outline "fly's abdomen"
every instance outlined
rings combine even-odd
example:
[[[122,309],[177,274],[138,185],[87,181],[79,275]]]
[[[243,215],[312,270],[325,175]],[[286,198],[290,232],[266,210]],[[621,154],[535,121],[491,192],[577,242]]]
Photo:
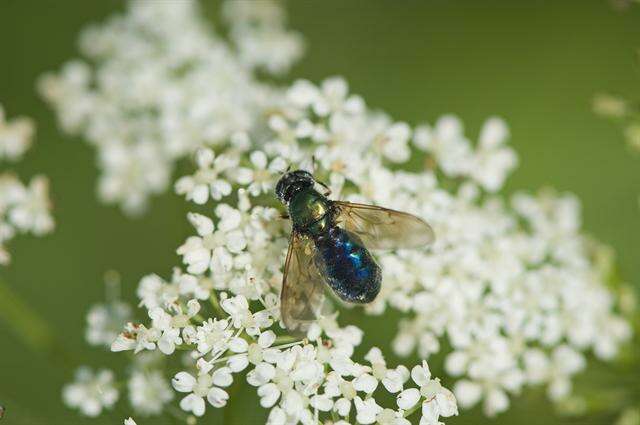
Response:
[[[316,260],[320,271],[325,275],[327,282],[338,296],[344,301],[352,303],[368,303],[374,300],[380,290],[381,284],[381,270],[372,256],[357,236],[339,227],[335,226],[322,235],[315,239],[318,252]]]

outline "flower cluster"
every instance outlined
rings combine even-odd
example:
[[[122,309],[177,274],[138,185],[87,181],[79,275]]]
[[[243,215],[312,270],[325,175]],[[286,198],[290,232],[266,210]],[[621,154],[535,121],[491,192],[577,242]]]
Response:
[[[31,119],[24,117],[13,118],[10,122],[6,119],[3,107],[0,104],[0,160],[4,160],[15,161],[19,160],[26,151],[31,146],[32,140],[35,130],[35,126]]]
[[[75,381],[65,386],[63,390],[63,400],[69,406],[79,409],[84,415],[93,417],[97,416],[102,412],[103,408],[108,408],[114,405],[118,398],[119,393],[114,384],[114,376],[111,371],[104,369],[94,373],[89,367],[81,367],[76,372]]]
[[[637,153],[640,152],[640,109],[638,109],[637,104],[619,97],[608,94],[600,94],[595,97],[593,104],[594,111],[600,115],[618,121],[623,127],[623,133],[629,147]],[[640,195],[638,199],[640,206]]]
[[[124,324],[128,322],[132,316],[131,308],[127,303],[117,300],[106,303],[94,305],[87,314],[87,326],[85,338],[90,345],[109,347],[121,331]]]
[[[53,229],[54,223],[50,213],[51,207],[48,194],[48,179],[43,176],[34,176],[28,184],[22,183],[15,175],[4,171],[0,176],[0,265],[6,265],[10,260],[10,255],[5,244],[18,233],[32,233],[38,236],[48,233]],[[22,117],[7,121],[4,116],[3,109],[0,104],[0,161],[5,160],[15,161],[20,159],[23,154],[31,145],[35,127],[30,119]]]
[[[237,187],[238,210],[219,203],[215,212],[224,228],[234,230],[225,238],[206,217],[190,217],[200,235],[190,238],[179,250],[189,273],[207,273],[207,277],[218,282],[221,271],[227,279],[216,287],[237,292],[248,258],[259,258],[264,252],[259,240],[248,243],[253,236],[249,196],[259,201],[262,190],[252,190],[256,185],[269,191],[279,176],[277,164],[315,165],[314,174],[328,183],[337,198],[389,206],[428,218],[438,237],[432,250],[383,253],[377,257],[384,268],[383,289],[376,301],[365,308],[369,314],[381,314],[389,307],[407,314],[392,345],[399,355],[408,355],[415,350],[424,358],[440,351],[443,338],[452,349],[446,356],[445,371],[458,379],[454,389],[462,407],[470,407],[482,400],[488,416],[508,409],[508,394],[518,394],[525,385],[546,384],[551,398],[559,401],[571,392],[571,376],[585,368],[584,351],[591,349],[600,359],[614,358],[621,342],[630,336],[630,327],[615,311],[615,300],[604,284],[606,277],[593,259],[601,248],[581,234],[579,203],[575,197],[542,190],[538,195],[517,194],[507,201],[491,194],[499,189],[517,162],[514,152],[504,143],[509,133],[503,121],[493,117],[484,124],[477,145],[466,139],[459,119],[447,115],[433,126],[421,125],[412,131],[407,124],[393,122],[386,115],[369,111],[360,97],[350,95],[343,79],[328,79],[318,87],[306,81],[297,82],[287,91],[286,102],[268,121],[273,134],[257,141],[244,156],[245,167],[233,167],[229,173],[210,173],[209,161],[198,161],[198,172],[178,180],[177,191],[202,204],[206,195],[216,202],[220,199],[212,189],[224,180],[230,189]],[[258,265],[249,264],[256,282],[272,282],[260,258]],[[236,157],[233,162],[242,163],[242,149],[230,143],[228,150],[218,150],[219,157]],[[410,159],[425,164],[421,171],[393,171],[390,165],[407,164]],[[215,176],[215,180],[201,180],[210,190],[179,184],[203,176]],[[233,211],[232,227],[219,209]],[[241,260],[237,266],[232,260],[235,253]],[[274,238],[266,247],[279,245]],[[245,222],[248,230],[237,232]],[[316,158],[316,164],[308,164],[309,158]],[[270,290],[263,283],[260,292]],[[230,243],[237,251],[227,249]]]
[[[222,15],[230,26],[230,37],[240,62],[252,69],[261,69],[271,74],[278,75],[285,73],[303,54],[303,40],[301,35],[286,28],[286,15],[281,7],[272,1],[250,2],[227,1],[223,6]]]
[[[262,1],[257,4],[230,1],[225,7],[225,16],[230,24],[230,35],[237,47],[233,47],[207,25],[194,1],[160,2],[131,1],[126,14],[114,17],[105,24],[87,28],[82,34],[79,47],[87,60],[75,60],[66,64],[59,73],[44,75],[39,84],[40,91],[46,100],[55,107],[61,125],[68,133],[80,135],[97,148],[98,163],[101,173],[97,191],[104,202],[119,204],[126,212],[134,213],[143,211],[150,196],[167,190],[175,163],[180,159],[189,155],[200,145],[216,146],[238,131],[247,131],[255,127],[273,95],[271,87],[259,83],[252,75],[255,67],[277,72],[285,71],[302,52],[300,36],[284,29],[284,15],[278,4],[271,1]]]
[[[157,351],[170,356],[178,349],[192,351],[186,359],[192,366],[175,374],[171,382],[175,391],[183,394],[179,403],[181,409],[196,416],[204,415],[207,405],[217,408],[225,407],[229,396],[227,389],[241,372],[246,372],[246,381],[257,388],[261,406],[270,409],[268,424],[299,423],[312,424],[331,419],[336,423],[389,424],[409,424],[407,416],[419,410],[422,415],[421,424],[439,424],[439,418],[458,414],[454,395],[432,377],[426,362],[411,369],[401,366],[389,368],[379,348],[372,348],[365,357],[366,365],[352,361],[354,348],[362,341],[362,332],[354,326],[339,327],[334,317],[326,317],[312,326],[305,340],[295,340],[282,332],[277,320],[279,311],[271,307],[253,312],[245,295],[227,296],[228,292],[221,292],[221,301],[214,298],[202,305],[195,297],[187,302],[186,311],[180,307],[181,293],[186,294],[195,288],[192,275],[175,274],[171,282],[164,282],[156,276],[149,276],[141,282],[139,294],[144,305],[157,305],[149,310],[150,327],[139,324],[129,324],[112,345],[111,350]],[[173,394],[167,391],[160,371],[146,372],[158,378],[156,382],[147,381],[137,386],[131,382],[142,379],[137,371],[133,373],[129,385],[132,406],[138,415],[160,413],[163,405],[171,400]],[[395,395],[396,403],[391,407],[382,407],[375,396],[385,392]],[[68,403],[72,407],[78,407],[84,412],[84,407]],[[205,320],[204,309],[209,310]]]
[[[617,96],[606,94],[599,94],[594,98],[593,105],[594,111],[599,115],[617,120],[623,124],[624,128],[624,135],[629,147],[636,151],[640,152],[640,111],[634,103]]]
[[[457,413],[456,399],[465,409],[481,402],[488,416],[508,409],[510,396],[530,385],[545,385],[552,399],[562,399],[571,393],[571,377],[584,368],[586,352],[611,360],[631,329],[617,313],[617,300],[604,284],[606,278],[596,259],[602,248],[581,233],[579,203],[573,195],[543,191],[535,195],[521,193],[509,198],[497,194],[518,160],[506,142],[510,133],[501,118],[488,118],[475,144],[454,115],[440,118],[435,124],[412,127],[368,108],[362,97],[351,94],[343,78],[329,78],[318,85],[301,80],[284,89],[256,82],[250,71],[258,67],[278,71],[290,62],[266,53],[274,45],[292,45],[297,36],[284,32],[282,15],[237,5],[226,6],[238,31],[230,33],[239,54],[206,28],[193,3],[133,2],[127,14],[83,34],[84,54],[96,59],[97,67],[73,62],[58,77],[48,76],[41,85],[67,130],[84,133],[98,148],[103,170],[101,194],[131,210],[139,208],[150,194],[165,188],[175,160],[193,151],[196,171],[176,179],[175,191],[195,204],[212,206],[211,213],[192,213],[186,217],[196,230],[177,250],[183,263],[168,280],[154,274],[141,279],[137,294],[147,320],[129,322],[111,345],[111,350],[181,360],[177,368],[160,361],[142,361],[147,385],[129,385],[131,403],[136,414],[156,414],[171,400],[165,384],[169,375],[181,409],[197,417],[227,404],[230,386],[242,378],[256,388],[262,406],[270,410],[268,423],[358,423],[406,424],[408,416],[420,410],[423,425]],[[329,300],[323,314],[302,339],[289,336],[280,319],[279,300],[289,229],[272,192],[276,182],[287,167],[307,169],[330,187],[334,198],[386,206],[424,217],[434,228],[438,239],[431,249],[376,253],[384,272],[382,292],[363,312],[378,315],[391,308],[404,314],[391,348],[399,355],[418,353],[423,360],[446,349],[444,370],[455,379],[454,395],[433,378],[425,361],[414,367],[388,367],[381,350],[373,347],[362,361],[353,358],[365,335],[354,325],[341,327]],[[395,395],[395,405],[382,402],[384,393]],[[266,30],[280,35],[256,42]],[[102,320],[90,320],[98,330],[107,328]],[[243,49],[260,51],[243,57]],[[147,396],[153,406],[141,407]],[[149,386],[152,395],[140,395]]]

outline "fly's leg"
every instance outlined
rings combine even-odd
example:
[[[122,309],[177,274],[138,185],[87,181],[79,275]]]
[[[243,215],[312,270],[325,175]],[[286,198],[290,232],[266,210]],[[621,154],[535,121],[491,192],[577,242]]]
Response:
[[[331,195],[332,192],[330,188],[324,183],[320,181],[317,181],[318,184],[322,186],[325,190],[324,196],[328,196]]]

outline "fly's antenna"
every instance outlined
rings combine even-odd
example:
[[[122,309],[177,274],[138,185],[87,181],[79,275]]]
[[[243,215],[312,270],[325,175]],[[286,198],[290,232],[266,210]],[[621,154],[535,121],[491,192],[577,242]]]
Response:
[[[299,165],[300,169],[308,172],[311,174],[315,174],[318,169],[317,164],[318,163],[316,158],[314,154],[310,158],[308,157],[303,160]]]
[[[287,174],[290,170],[292,166],[290,163],[285,170],[281,172],[282,175]]]

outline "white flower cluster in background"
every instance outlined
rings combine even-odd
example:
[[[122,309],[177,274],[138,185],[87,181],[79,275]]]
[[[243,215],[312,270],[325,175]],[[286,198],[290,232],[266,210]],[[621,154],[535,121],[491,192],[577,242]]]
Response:
[[[31,145],[33,136],[35,131],[35,125],[31,119],[24,117],[19,117],[8,120],[5,116],[4,108],[0,104],[0,160],[18,161]]]
[[[640,152],[640,121],[638,111],[637,103],[620,97],[608,94],[600,94],[594,97],[593,104],[593,108],[595,113],[604,117],[610,118],[615,120],[622,124],[624,136],[629,147],[635,151]]]
[[[302,52],[301,36],[284,30],[284,14],[277,3],[270,1],[255,3],[230,1],[225,7],[225,16],[231,25],[230,34],[237,46],[237,50],[211,29],[194,1],[153,2],[139,0],[129,2],[127,13],[114,17],[104,24],[89,27],[81,33],[80,50],[87,60],[75,60],[66,64],[58,74],[46,74],[39,83],[40,92],[55,109],[62,127],[68,133],[80,136],[96,147],[100,174],[98,191],[102,201],[119,204],[127,213],[138,213],[143,211],[151,195],[167,190],[175,163],[202,145],[215,146],[226,140],[236,132],[252,130],[259,124],[266,108],[273,100],[275,90],[258,82],[252,74],[255,67],[276,73],[284,72]]]
[[[132,316],[132,309],[128,304],[118,300],[115,300],[107,303],[94,305],[87,314],[87,326],[85,338],[90,345],[101,346],[101,345],[109,347],[120,332],[123,326]]]
[[[84,415],[92,417],[98,416],[104,408],[109,408],[113,406],[118,399],[119,393],[115,385],[113,372],[105,369],[98,371],[95,373],[89,368],[83,366],[76,371],[75,381],[65,386],[63,390],[63,400],[69,406],[79,409]]]
[[[231,27],[230,36],[238,55],[239,60],[251,69],[260,69],[275,75],[286,73],[294,63],[299,60],[304,52],[304,43],[301,35],[286,28],[286,12],[273,1],[248,2],[238,1],[226,1],[223,6],[222,15]]]
[[[31,233],[37,236],[41,236],[53,230],[54,223],[50,213],[51,207],[48,192],[48,179],[44,176],[34,176],[28,184],[22,183],[14,174],[3,171],[0,175],[0,266],[8,264],[11,258],[6,245],[17,233]],[[0,104],[0,163],[4,160],[17,161],[31,145],[33,136],[35,132],[35,126],[30,119],[22,117],[6,121],[2,107]]]
[[[594,97],[593,104],[594,113],[612,119],[618,122],[622,127],[623,134],[630,149],[636,153],[640,153],[640,111],[638,108],[638,102],[634,102],[620,97],[608,94],[600,94]],[[638,197],[638,204],[640,207],[640,194]]]
[[[407,417],[419,411],[422,425],[431,424],[457,413],[456,399],[464,409],[481,403],[488,416],[508,409],[511,397],[530,385],[545,385],[551,398],[558,401],[571,393],[571,377],[584,369],[587,352],[610,360],[630,334],[630,327],[617,313],[617,303],[596,260],[600,248],[581,233],[579,202],[571,195],[559,195],[549,191],[506,198],[497,194],[518,160],[506,141],[510,133],[501,118],[488,119],[477,142],[470,141],[456,116],[444,116],[433,125],[413,127],[367,107],[362,97],[350,94],[345,80],[331,77],[318,85],[300,80],[285,90],[255,81],[252,69],[285,70],[297,53],[297,36],[285,32],[280,14],[233,4],[226,7],[237,51],[207,29],[193,2],[132,2],[126,13],[82,34],[83,53],[98,64],[70,63],[59,75],[44,78],[42,92],[53,103],[66,130],[85,137],[98,148],[102,174],[100,188],[103,198],[134,212],[143,206],[149,195],[165,189],[177,159],[192,153],[197,170],[176,180],[175,191],[195,204],[211,206],[209,214],[191,213],[187,217],[196,231],[177,250],[184,264],[167,280],[152,274],[140,280],[138,295],[146,320],[129,322],[111,345],[112,351],[133,351],[138,359],[150,351],[172,362],[137,360],[129,371],[129,399],[136,416],[162,412],[174,398],[182,410],[197,417],[228,404],[233,384],[243,379],[256,388],[262,407],[269,409],[268,423],[408,424]],[[371,348],[363,360],[354,358],[355,347],[366,344],[366,335],[354,325],[340,326],[330,307],[303,339],[290,336],[280,321],[279,296],[289,230],[272,190],[286,167],[306,168],[332,188],[332,198],[376,204],[417,214],[434,226],[437,237],[432,249],[376,253],[384,271],[382,292],[363,312],[378,315],[391,308],[404,314],[390,347]],[[392,348],[398,355],[418,354],[422,360],[446,348],[444,370],[455,379],[454,395],[433,378],[425,361],[411,368],[388,366],[381,352]],[[90,315],[88,338],[100,345],[110,338],[112,327],[102,309]],[[274,46],[296,46],[287,61]],[[280,34],[256,41],[265,30]],[[95,401],[88,388],[82,400]],[[82,402],[67,403],[86,412]],[[384,403],[390,393],[395,396],[394,404]]]

